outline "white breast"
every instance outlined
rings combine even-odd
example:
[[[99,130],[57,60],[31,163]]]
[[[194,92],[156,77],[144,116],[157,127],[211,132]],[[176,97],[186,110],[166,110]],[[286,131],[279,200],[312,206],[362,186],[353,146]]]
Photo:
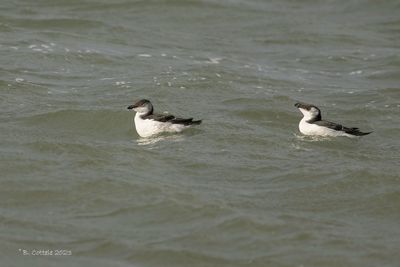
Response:
[[[184,125],[178,124],[174,124],[167,122],[160,122],[148,119],[143,119],[141,118],[139,113],[136,113],[134,121],[135,121],[135,125],[137,133],[142,137],[148,137],[150,136],[159,134],[163,132],[178,132],[182,131],[185,127]]]
[[[300,122],[299,125],[299,129],[302,134],[307,135],[329,136],[343,136],[354,137],[342,131],[336,131],[336,130],[321,126],[315,124],[309,123],[303,118]]]

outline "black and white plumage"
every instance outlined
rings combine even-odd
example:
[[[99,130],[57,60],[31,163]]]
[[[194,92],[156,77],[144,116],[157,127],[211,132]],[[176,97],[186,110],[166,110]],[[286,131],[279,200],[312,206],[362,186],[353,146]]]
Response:
[[[345,136],[350,137],[361,136],[366,135],[372,132],[362,132],[357,128],[349,128],[339,124],[323,120],[322,121],[321,113],[320,109],[313,105],[299,102],[294,105],[303,113],[303,117],[299,124],[299,131],[305,135],[333,136]]]
[[[175,133],[180,132],[186,128],[190,127],[192,125],[197,125],[201,123],[201,120],[193,120],[193,118],[178,118],[172,115],[168,114],[155,114],[153,106],[150,101],[146,99],[142,99],[134,104],[127,107],[129,109],[136,111],[136,114],[134,120],[137,133],[142,137],[147,137],[165,132]]]

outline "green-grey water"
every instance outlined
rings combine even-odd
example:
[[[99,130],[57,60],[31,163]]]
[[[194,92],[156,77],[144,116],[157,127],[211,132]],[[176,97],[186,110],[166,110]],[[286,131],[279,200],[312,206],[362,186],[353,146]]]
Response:
[[[400,226],[399,124],[400,120],[400,2],[394,1],[351,0],[345,1],[173,0],[136,1],[66,0],[4,0],[0,7],[0,266],[178,266],[319,266],[400,266]],[[157,112],[168,111],[179,116],[192,116],[204,123],[181,134],[142,139],[135,132],[132,113],[125,108],[141,98],[151,99]],[[321,108],[324,118],[374,133],[359,139],[339,138],[306,138],[297,131],[301,114],[293,105],[297,100],[312,103]],[[60,249],[68,256],[34,255],[46,250],[56,254]]]

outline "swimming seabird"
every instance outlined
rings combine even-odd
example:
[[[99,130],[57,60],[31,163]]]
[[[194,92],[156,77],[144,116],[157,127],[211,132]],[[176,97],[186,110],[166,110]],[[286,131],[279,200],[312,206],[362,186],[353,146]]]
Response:
[[[165,132],[173,133],[177,133],[193,125],[197,125],[201,123],[201,120],[193,120],[193,118],[178,118],[172,115],[168,114],[157,114],[153,113],[154,109],[150,101],[146,99],[142,99],[134,104],[127,107],[127,109],[133,109],[136,113],[134,120],[137,133],[142,137],[147,137]]]
[[[313,105],[299,102],[294,105],[303,113],[303,117],[299,124],[299,129],[302,134],[307,135],[332,136],[345,136],[349,137],[360,136],[366,135],[372,132],[362,132],[357,128],[351,128],[345,127],[339,124],[323,120],[322,121],[321,113],[320,109]]]

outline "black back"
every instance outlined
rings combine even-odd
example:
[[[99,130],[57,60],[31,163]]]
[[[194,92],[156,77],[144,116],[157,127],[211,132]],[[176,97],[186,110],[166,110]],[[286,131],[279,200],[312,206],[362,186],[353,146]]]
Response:
[[[201,122],[201,120],[193,121],[193,118],[188,118],[186,119],[182,118],[178,118],[172,115],[168,114],[148,114],[140,116],[143,119],[147,119],[154,120],[160,122],[169,122],[175,124],[191,125],[192,124],[200,124]]]
[[[348,134],[354,135],[357,136],[361,136],[366,135],[371,133],[372,132],[367,132],[367,133],[359,131],[359,128],[354,128],[356,127],[351,128],[345,127],[343,125],[327,121],[322,120],[316,121],[315,121],[311,123],[324,127],[325,127],[338,131],[342,131]]]

